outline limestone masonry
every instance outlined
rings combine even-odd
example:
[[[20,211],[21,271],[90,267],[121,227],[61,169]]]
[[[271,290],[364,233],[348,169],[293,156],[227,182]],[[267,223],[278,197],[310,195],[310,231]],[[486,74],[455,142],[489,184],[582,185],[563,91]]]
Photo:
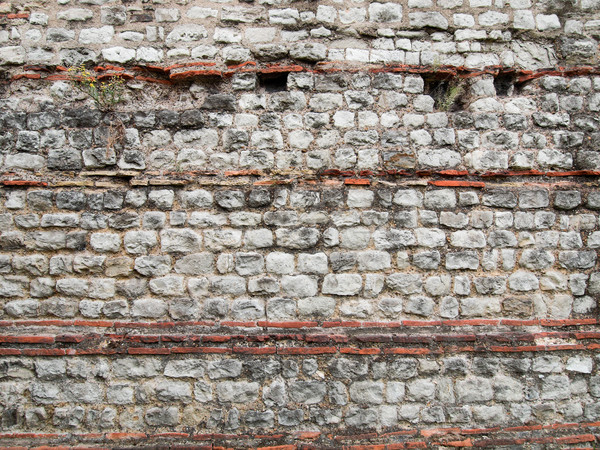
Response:
[[[260,0],[24,0],[0,2],[0,447],[81,446],[88,448],[258,448],[269,449],[358,448],[386,449],[480,447],[499,449],[596,448],[600,443],[600,323],[598,318],[600,225],[600,1],[594,0],[410,0],[397,2]],[[84,89],[100,89],[112,81],[123,97],[108,105],[95,100]],[[84,67],[92,78],[76,89]]]

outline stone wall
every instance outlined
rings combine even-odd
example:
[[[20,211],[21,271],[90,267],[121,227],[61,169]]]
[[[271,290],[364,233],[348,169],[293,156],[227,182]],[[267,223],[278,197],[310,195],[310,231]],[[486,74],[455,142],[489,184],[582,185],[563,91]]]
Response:
[[[600,70],[597,66],[600,6],[597,2],[448,0],[394,2],[200,1],[35,0],[0,3],[0,446],[79,445],[102,448],[145,446],[304,448],[446,448],[470,446],[497,448],[591,448],[598,443],[600,420],[599,331],[598,322],[600,223]],[[124,98],[110,110],[100,110],[88,95],[77,90],[70,67],[85,64],[100,84],[112,79],[124,79]]]

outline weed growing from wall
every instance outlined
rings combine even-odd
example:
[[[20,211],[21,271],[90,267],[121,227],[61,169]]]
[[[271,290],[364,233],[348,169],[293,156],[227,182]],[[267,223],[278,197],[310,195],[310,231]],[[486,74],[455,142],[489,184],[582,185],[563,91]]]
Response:
[[[97,108],[104,111],[113,109],[115,105],[122,101],[124,90],[124,80],[119,77],[113,77],[106,81],[100,81],[95,77],[93,73],[82,65],[69,68],[68,71],[71,81],[76,88],[87,95],[92,98]]]

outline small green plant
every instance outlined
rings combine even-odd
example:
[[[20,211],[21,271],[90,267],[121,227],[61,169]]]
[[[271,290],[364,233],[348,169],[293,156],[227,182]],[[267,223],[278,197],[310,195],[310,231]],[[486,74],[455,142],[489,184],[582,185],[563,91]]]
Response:
[[[448,83],[446,90],[444,94],[439,100],[438,109],[442,111],[447,111],[454,105],[456,101],[465,91],[465,82],[462,80],[458,80],[454,79]]]
[[[76,88],[87,95],[92,98],[97,108],[101,110],[110,110],[123,99],[124,87],[124,80],[120,77],[112,77],[107,81],[99,81],[92,72],[86,69],[84,65],[68,68],[69,77],[71,81]]]

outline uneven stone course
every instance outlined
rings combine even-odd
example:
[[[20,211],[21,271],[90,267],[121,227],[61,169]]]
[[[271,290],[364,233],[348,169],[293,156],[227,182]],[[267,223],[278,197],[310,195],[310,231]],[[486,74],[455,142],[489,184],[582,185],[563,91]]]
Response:
[[[338,1],[30,0],[0,2],[0,447],[320,448],[592,448],[599,442],[600,394],[598,327],[600,211],[600,69],[598,65],[599,1],[459,0]],[[92,97],[109,84],[122,93],[114,102]],[[75,67],[84,67],[90,78],[76,90]]]

